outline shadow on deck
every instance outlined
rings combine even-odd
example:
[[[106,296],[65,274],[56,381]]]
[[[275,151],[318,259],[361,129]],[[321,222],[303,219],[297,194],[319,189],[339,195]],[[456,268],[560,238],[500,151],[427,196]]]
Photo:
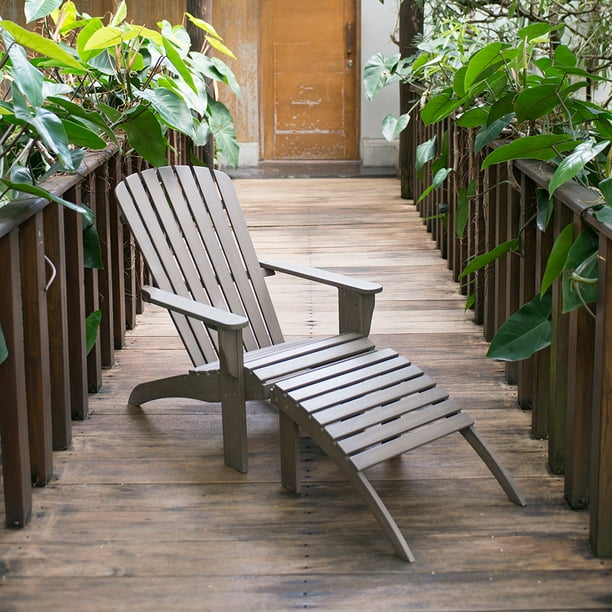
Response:
[[[281,610],[304,608],[359,610],[571,610],[612,609],[612,561],[593,558],[588,542],[588,513],[571,511],[563,500],[563,481],[546,470],[546,443],[530,438],[530,415],[517,408],[514,390],[503,382],[503,366],[485,359],[486,346],[481,331],[464,311],[464,301],[411,204],[400,199],[396,178],[333,179],[271,179],[237,179],[237,187],[260,256],[320,266],[381,282],[386,287],[378,300],[372,332],[376,344],[394,348],[426,370],[464,407],[515,479],[529,506],[522,509],[511,503],[459,433],[371,469],[369,475],[400,526],[417,559],[412,566],[396,558],[376,522],[330,462],[306,439],[302,440],[304,491],[297,497],[280,488],[277,415],[269,405],[255,402],[249,405],[250,473],[241,475],[223,466],[220,413],[216,405],[181,400],[156,402],[141,409],[127,409],[128,392],[137,382],[186,371],[190,365],[165,311],[147,307],[112,369],[106,372],[102,391],[91,398],[89,419],[74,424],[72,450],[57,454],[55,480],[35,493],[35,520],[21,531],[0,531],[0,610]],[[269,282],[287,338],[335,333],[335,296],[331,290],[275,276]]]

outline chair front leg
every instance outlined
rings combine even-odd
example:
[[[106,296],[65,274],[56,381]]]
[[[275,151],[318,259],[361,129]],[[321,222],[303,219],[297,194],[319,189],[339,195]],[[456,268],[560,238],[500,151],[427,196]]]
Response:
[[[371,326],[371,322],[375,305],[375,295],[372,293],[364,293],[344,288],[338,288],[338,295],[339,317],[339,333],[355,332],[365,337],[369,335]]]
[[[219,332],[219,352],[223,439],[225,464],[240,472],[248,472],[247,426],[246,421],[245,380],[243,361],[242,333],[240,329],[236,330],[221,330]]]

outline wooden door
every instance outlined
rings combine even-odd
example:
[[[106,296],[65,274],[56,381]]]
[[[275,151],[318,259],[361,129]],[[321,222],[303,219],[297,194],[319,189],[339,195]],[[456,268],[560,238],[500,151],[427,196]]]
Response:
[[[264,139],[263,158],[267,160],[349,160],[358,158],[358,127],[359,39],[356,0],[301,0],[295,3],[284,0],[261,0],[261,25],[262,79],[261,100]]]

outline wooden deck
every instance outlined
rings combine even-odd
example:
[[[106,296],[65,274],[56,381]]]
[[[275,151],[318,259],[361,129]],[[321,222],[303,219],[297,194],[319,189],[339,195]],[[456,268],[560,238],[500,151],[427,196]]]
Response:
[[[303,445],[305,487],[301,496],[290,495],[279,487],[277,416],[268,404],[254,403],[249,406],[250,472],[244,476],[222,466],[220,410],[214,405],[181,400],[156,402],[137,410],[125,407],[130,388],[139,381],[187,371],[187,358],[165,312],[149,307],[117,356],[116,366],[105,373],[102,391],[91,398],[92,415],[85,421],[74,423],[74,448],[55,455],[55,478],[47,487],[34,491],[34,519],[24,530],[0,530],[0,610],[286,610],[300,608],[359,610],[612,610],[612,560],[594,559],[588,543],[588,513],[571,511],[563,500],[563,480],[546,471],[546,443],[530,438],[530,416],[516,407],[514,390],[503,383],[503,366],[487,360],[480,330],[463,310],[464,302],[411,204],[401,200],[395,178],[361,179],[241,179],[236,182],[260,256],[322,266],[381,282],[385,288],[378,300],[372,335],[379,346],[391,346],[428,371],[463,405],[516,480],[529,505],[523,509],[511,504],[474,452],[457,434],[372,469],[369,475],[403,531],[417,559],[411,566],[395,557],[378,524],[328,460],[305,439]],[[287,337],[335,333],[334,291],[275,276],[269,280]]]

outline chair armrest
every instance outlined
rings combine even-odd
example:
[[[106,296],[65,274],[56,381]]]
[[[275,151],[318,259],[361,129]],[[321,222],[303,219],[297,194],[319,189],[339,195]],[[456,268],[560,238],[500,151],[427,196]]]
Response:
[[[172,311],[200,320],[213,329],[222,330],[235,330],[243,328],[249,323],[246,317],[222,310],[164,290],[150,286],[143,286],[142,291],[143,299],[147,302],[165,307]]]
[[[278,271],[302,278],[337,287],[339,289],[347,289],[362,294],[375,294],[381,292],[383,288],[380,284],[362,280],[321,269],[307,266],[266,261],[260,261],[260,266],[266,270],[273,273]]]

